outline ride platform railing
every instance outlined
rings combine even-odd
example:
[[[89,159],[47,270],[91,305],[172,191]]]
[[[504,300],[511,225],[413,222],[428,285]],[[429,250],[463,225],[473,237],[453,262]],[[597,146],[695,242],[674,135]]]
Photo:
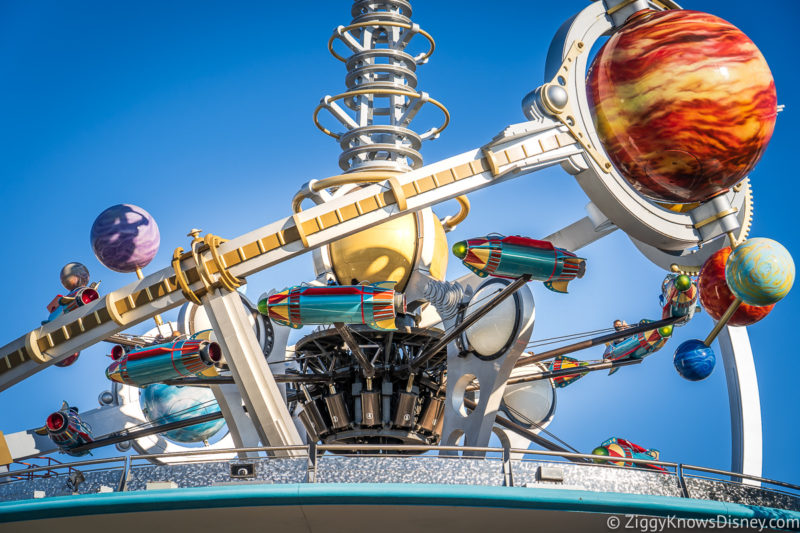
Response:
[[[587,454],[495,447],[400,445],[313,444],[298,446],[239,448],[212,450],[200,449],[180,453],[137,455],[17,468],[0,474],[0,502],[74,494],[228,485],[240,483],[424,483],[485,485],[536,488],[552,488],[659,495],[740,503],[800,511],[800,485],[781,481],[695,465],[645,459],[624,459],[630,466],[594,462],[599,457]],[[275,457],[276,453],[289,450],[300,452],[294,457]]]

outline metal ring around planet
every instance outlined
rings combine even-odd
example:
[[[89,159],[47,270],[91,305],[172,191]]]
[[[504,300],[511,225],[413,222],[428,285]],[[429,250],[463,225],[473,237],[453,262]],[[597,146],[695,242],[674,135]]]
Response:
[[[592,202],[610,221],[633,239],[655,249],[681,253],[703,244],[716,248],[715,239],[703,242],[690,214],[672,211],[645,198],[631,187],[614,167],[605,173],[591,157],[582,157],[583,163],[573,170],[578,183]],[[588,62],[588,52],[600,38],[615,30],[607,16],[603,2],[594,2],[575,16],[570,23],[561,28],[552,43],[548,53],[545,80],[555,80],[562,67],[563,60],[576,42],[583,42],[582,52],[571,64],[563,86],[567,91],[577,126],[588,136],[588,141],[605,155],[590,114],[585,85]],[[742,204],[744,191],[731,191],[733,206]],[[662,5],[655,4],[650,2],[655,9],[663,9]],[[674,260],[662,266],[667,269]]]

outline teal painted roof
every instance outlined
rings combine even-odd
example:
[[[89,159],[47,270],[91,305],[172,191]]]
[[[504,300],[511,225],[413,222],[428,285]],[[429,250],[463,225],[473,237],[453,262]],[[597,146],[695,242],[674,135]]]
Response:
[[[338,505],[448,506],[520,509],[684,517],[689,518],[782,518],[788,520],[800,520],[800,513],[778,509],[688,498],[561,489],[421,484],[245,484],[229,486],[155,490],[68,496],[0,503],[0,523],[45,518],[167,510],[247,507],[245,506]]]

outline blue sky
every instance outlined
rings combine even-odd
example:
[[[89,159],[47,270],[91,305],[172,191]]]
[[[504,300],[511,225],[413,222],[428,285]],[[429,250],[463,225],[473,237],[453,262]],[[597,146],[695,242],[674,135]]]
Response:
[[[188,244],[187,231],[193,227],[232,237],[289,214],[291,196],[306,180],[337,174],[338,144],[315,129],[310,116],[321,96],[344,91],[344,67],[325,50],[332,29],[351,20],[349,1],[315,3],[301,11],[290,2],[32,2],[8,0],[0,4],[0,223],[5,235],[0,274],[8,290],[0,323],[1,344],[34,328],[47,314],[45,306],[60,289],[58,271],[68,260],[86,263],[104,293],[133,281],[133,276],[110,272],[96,261],[89,245],[89,230],[96,215],[111,204],[134,203],[148,210],[161,226],[161,252],[145,272],[166,266],[174,248]],[[543,82],[544,58],[551,38],[563,21],[586,5],[585,0],[555,2],[474,2],[415,2],[414,20],[436,38],[437,48],[429,63],[418,68],[419,86],[448,107],[453,120],[440,139],[422,146],[427,163],[480,146],[508,124],[523,121],[521,97]],[[695,384],[682,380],[672,366],[672,352],[682,340],[705,337],[713,323],[701,313],[656,355],[613,376],[594,374],[559,392],[557,413],[550,429],[572,445],[586,452],[613,435],[661,450],[663,459],[728,469],[730,463],[728,400],[721,360],[711,378]],[[797,68],[787,40],[800,22],[796,2],[770,2],[770,9],[756,9],[743,0],[695,0],[684,7],[715,13],[743,29],[764,52],[776,80],[780,104],[786,104],[765,157],[753,173],[756,213],[752,235],[775,238],[800,258],[800,238],[790,225],[794,211],[790,187],[797,148],[793,138],[800,125]],[[538,307],[534,339],[608,327],[618,316],[630,322],[659,315],[657,298],[664,273],[641,257],[624,234],[618,232],[580,251],[588,260],[588,276],[570,285],[571,295],[554,295],[539,285],[532,286]],[[788,379],[800,370],[796,346],[790,334],[800,301],[795,291],[779,304],[768,318],[750,329],[761,393],[766,476],[800,482],[796,413],[800,392]],[[473,214],[448,237],[451,242],[491,232],[542,237],[584,216],[585,196],[570,175],[555,167],[472,195]],[[36,426],[64,399],[85,410],[95,407],[97,395],[106,388],[104,344],[85,351],[78,363],[66,369],[52,368],[0,394],[0,429],[6,433]],[[312,278],[311,257],[301,257],[249,278],[250,296]],[[440,119],[432,110],[413,123],[421,132]],[[451,257],[450,278],[467,272]],[[446,203],[435,210],[443,217],[457,208]],[[587,359],[600,357],[599,349],[580,354]]]

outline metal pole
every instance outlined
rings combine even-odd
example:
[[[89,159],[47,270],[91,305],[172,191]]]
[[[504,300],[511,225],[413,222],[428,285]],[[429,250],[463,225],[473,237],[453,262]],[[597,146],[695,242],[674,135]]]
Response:
[[[413,371],[426,363],[437,353],[464,331],[492,310],[527,283],[531,279],[531,275],[524,275],[505,287],[497,296],[482,307],[468,316],[424,353],[415,359],[410,364]]]
[[[543,372],[537,374],[509,379],[506,385],[511,385],[567,376],[626,366],[642,363],[644,359],[630,359],[622,361],[607,361],[595,363],[583,366],[579,366],[558,370]],[[465,390],[470,391],[480,390],[480,386],[470,386]]]
[[[220,412],[212,413],[148,428],[121,435],[112,436],[94,441],[71,449],[70,452],[77,452],[86,451],[105,446],[137,439],[143,437],[172,430],[216,420],[224,417],[221,411]]]
[[[354,356],[359,364],[362,368],[366,378],[372,378],[375,374],[375,369],[372,363],[365,355],[356,341],[346,324],[338,322],[333,324],[337,331],[344,341],[348,348]]]
[[[523,377],[515,378],[508,380],[507,384],[511,385],[515,384],[554,378],[565,376],[569,376],[586,372],[590,372],[627,366],[641,363],[644,359],[630,359],[621,361],[607,361],[595,363],[583,366],[550,371]]]
[[[740,298],[736,297],[716,324],[704,342],[706,346],[710,347],[713,342],[727,323],[738,309],[743,302]]]
[[[522,366],[545,360],[561,355],[571,353],[605,343],[634,335],[642,332],[656,329],[674,324],[685,317],[673,317],[665,319],[630,327],[620,331],[576,343],[519,359],[514,367]]]
[[[236,380],[231,376],[220,376],[216,377],[192,377],[177,379],[166,380],[162,382],[167,385],[194,386],[206,386],[215,385],[234,384]],[[275,378],[276,383],[329,383],[334,377],[329,374],[276,374],[272,376]]]
[[[504,417],[497,415],[496,420],[497,424],[526,438],[548,450],[563,453],[570,453],[568,450],[542,437],[530,430]],[[465,398],[463,401],[466,408],[472,410],[477,407],[477,403],[471,400]],[[576,462],[587,462],[583,459],[575,459],[567,457],[570,460]]]

